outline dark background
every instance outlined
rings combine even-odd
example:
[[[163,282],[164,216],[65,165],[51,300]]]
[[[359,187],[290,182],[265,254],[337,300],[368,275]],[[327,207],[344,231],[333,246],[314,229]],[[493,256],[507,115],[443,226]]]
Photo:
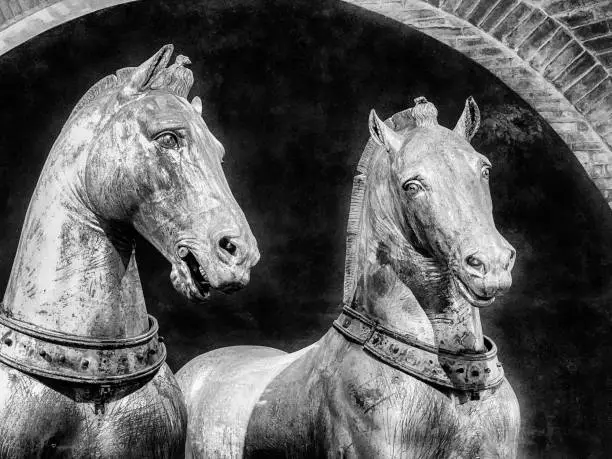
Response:
[[[493,161],[492,190],[497,226],[519,252],[511,292],[482,314],[485,333],[496,339],[507,375],[519,398],[523,417],[521,457],[605,457],[610,449],[612,334],[610,309],[612,258],[612,212],[568,148],[538,114],[486,70],[451,49],[405,26],[344,4],[326,2],[245,0],[241,1],[150,1],[122,6],[94,14],[49,31],[0,58],[0,211],[4,217],[0,230],[0,286],[6,286],[27,204],[49,149],[77,100],[97,80],[123,66],[138,65],[168,42],[192,59],[196,80],[192,93],[204,100],[204,119],[228,151],[224,167],[228,180],[259,241],[262,258],[247,289],[232,296],[215,295],[207,306],[189,304],[173,290],[169,281],[169,264],[144,241],[139,241],[138,259],[148,307],[159,319],[169,350],[169,363],[175,371],[192,357],[218,347],[236,344],[263,344],[294,351],[320,338],[338,312],[342,293],[345,227],[354,168],[368,136],[367,115],[373,106],[384,118],[411,105],[414,97],[425,96],[439,107],[441,124],[453,127],[469,94],[474,96],[482,109],[483,125],[473,144]]]

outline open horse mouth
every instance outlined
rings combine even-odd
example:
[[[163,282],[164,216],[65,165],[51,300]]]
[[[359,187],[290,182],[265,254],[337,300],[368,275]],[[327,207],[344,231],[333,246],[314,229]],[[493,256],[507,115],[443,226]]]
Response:
[[[467,301],[474,306],[479,308],[488,306],[492,304],[495,300],[496,296],[483,296],[479,295],[472,290],[458,275],[452,275],[458,290]]]
[[[198,299],[203,300],[207,299],[210,295],[211,284],[205,271],[191,251],[185,247],[180,247],[178,251],[179,256],[186,266],[188,268],[189,278],[186,286],[190,293]],[[197,292],[194,292],[194,287]]]

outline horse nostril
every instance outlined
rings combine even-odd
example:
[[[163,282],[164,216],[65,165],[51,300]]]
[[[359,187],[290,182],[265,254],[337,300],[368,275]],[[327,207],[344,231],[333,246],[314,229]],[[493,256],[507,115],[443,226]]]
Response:
[[[227,237],[222,237],[220,241],[219,242],[219,246],[224,250],[229,253],[229,254],[234,255],[237,249],[236,245],[232,243],[230,239]]]
[[[510,269],[513,265],[515,260],[516,254],[516,250],[512,248],[509,250],[509,254],[505,268],[506,269]]]

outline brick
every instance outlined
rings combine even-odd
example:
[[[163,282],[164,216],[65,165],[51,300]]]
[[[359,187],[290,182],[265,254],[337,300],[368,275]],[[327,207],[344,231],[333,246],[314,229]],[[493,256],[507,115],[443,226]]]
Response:
[[[583,48],[576,41],[572,41],[568,46],[549,63],[543,71],[543,75],[548,79],[553,79],[573,62],[580,54],[584,52]]]
[[[409,25],[412,25],[419,29],[430,29],[433,27],[448,27],[448,23],[445,18],[440,17],[423,19],[416,18],[411,14],[403,14],[401,13],[393,16],[395,19],[403,22]]]
[[[597,56],[600,61],[604,66],[608,68],[612,67],[612,51],[604,54],[601,54]]]
[[[584,52],[559,74],[552,81],[557,88],[564,88],[570,85],[574,82],[587,71],[594,66],[596,62],[592,55],[586,52]]]
[[[454,38],[464,37],[465,35],[464,29],[460,27],[436,26],[432,26],[430,27],[420,27],[420,30],[434,37],[439,40]]]
[[[498,69],[510,67],[517,65],[515,57],[505,55],[503,56],[490,56],[486,58],[482,58],[479,62],[486,63],[487,68],[494,68]]]
[[[540,81],[534,81],[534,89],[527,94],[532,100],[537,101],[549,101],[556,96],[555,92],[542,87]],[[562,110],[562,107],[559,106],[559,110]]]
[[[440,8],[444,10],[445,11],[453,13],[461,1],[462,0],[441,0],[440,3]]]
[[[479,62],[484,59],[492,57],[496,57],[503,54],[503,50],[497,47],[480,47],[478,48],[468,48],[463,51],[465,55]]]
[[[533,10],[533,8],[524,3],[519,3],[496,27],[492,29],[492,35],[499,40],[503,40],[508,35],[524,20],[530,15]]]
[[[597,52],[602,52],[607,50],[612,49],[612,34],[607,36],[601,37],[586,41],[584,43],[587,48]]]
[[[552,107],[548,106],[543,106],[542,110],[537,103],[534,106],[540,115],[544,116],[547,120],[565,122],[572,122],[581,120],[582,116],[576,112],[561,110],[556,110]]]
[[[575,106],[580,112],[585,114],[592,110],[601,100],[609,94],[612,94],[612,78],[607,78],[581,99],[575,103]]]
[[[592,161],[590,152],[586,152],[573,150],[574,154],[582,165],[585,166],[592,164]]]
[[[37,6],[38,6],[38,2],[35,0],[18,0],[19,3],[23,11],[27,11]]]
[[[556,132],[561,133],[576,133],[578,130],[578,122],[563,122],[552,120],[549,124],[554,128]]]
[[[6,2],[0,0],[0,11],[7,21],[13,20],[13,16],[12,12],[6,3]]]
[[[416,19],[434,19],[439,17],[439,12],[433,11],[435,10],[425,9],[414,9],[416,10],[411,10],[407,12],[406,17],[410,17]]]
[[[456,49],[460,50],[460,51],[466,48],[481,47],[486,45],[487,41],[482,37],[461,37],[456,40]]]
[[[598,188],[601,189],[612,189],[612,178],[607,177],[604,177],[600,178],[593,178],[593,181]]]
[[[523,59],[528,60],[533,56],[544,43],[552,37],[559,27],[557,23],[548,17],[544,22],[539,25],[525,40],[518,48],[517,52]]]
[[[579,7],[588,5],[592,0],[557,0],[550,3],[546,6],[546,11],[552,15],[556,15],[564,12],[569,10],[573,10],[579,8]]]
[[[575,151],[580,151],[587,152],[593,157],[594,161],[598,162],[607,162],[605,161],[600,161],[596,155],[605,155],[606,159],[608,156],[602,152],[600,143],[595,142],[578,142],[573,144],[569,146]]]
[[[575,103],[591,91],[601,82],[605,79],[608,75],[602,66],[596,66],[578,81],[564,92],[565,95],[570,102]]]
[[[591,154],[592,161],[595,163],[612,163],[612,156],[607,153],[603,152],[603,150],[599,149],[599,150],[590,152]]]
[[[561,106],[561,101],[557,95],[555,100],[555,96],[551,96],[548,100],[537,100],[533,102],[536,106],[538,112],[554,112],[560,115],[554,115],[563,120],[575,120],[577,117],[568,117],[562,114],[566,111]]]
[[[525,78],[517,80],[516,81],[512,80],[512,84],[510,85],[513,90],[517,92],[521,95],[525,92],[530,91],[534,86],[533,77],[528,77],[530,78]]]
[[[591,123],[594,130],[601,136],[606,136],[612,135],[612,128],[610,124],[609,113],[610,113],[609,106],[607,113],[603,114],[604,108],[599,108],[590,114],[588,118]]]
[[[488,32],[517,5],[517,0],[501,0],[491,11],[486,17],[482,23],[480,28],[484,31]]]
[[[519,45],[523,43],[528,36],[541,24],[545,17],[544,13],[539,10],[534,10],[524,21],[520,22],[518,26],[506,37],[505,42],[511,49],[517,49]]]
[[[475,25],[479,25],[480,23],[495,6],[496,4],[496,0],[480,0],[478,4],[475,8],[470,14],[467,18],[469,22]]]
[[[458,16],[462,18],[467,19],[469,12],[470,14],[475,7],[479,0],[463,0],[460,5],[456,8],[455,13]]]
[[[592,179],[612,178],[612,168],[607,164],[591,164],[589,170],[589,174]]]
[[[559,29],[553,36],[551,40],[545,43],[533,57],[531,58],[529,62],[534,69],[538,71],[541,71],[551,59],[565,47],[572,39],[570,35],[564,29]]]
[[[8,0],[8,4],[13,14],[13,17],[17,17],[22,15],[23,12],[21,7],[16,0]]]
[[[562,138],[567,145],[570,145],[571,143],[578,142],[582,141],[584,138],[584,132],[564,132],[556,131],[558,135]]]
[[[563,16],[558,17],[558,19],[571,28],[579,26],[594,21],[596,18],[595,13],[591,10],[581,10],[579,11],[575,11]]]
[[[612,21],[608,20],[605,20],[594,23],[586,25],[573,29],[573,31],[576,35],[584,40],[586,40],[602,36],[610,33]]]
[[[601,127],[610,122],[610,113],[612,113],[612,93],[609,93],[608,95],[596,103],[589,106],[585,111],[585,115],[599,134],[604,129]]]
[[[505,78],[512,81],[523,79],[531,80],[532,75],[525,67],[521,66],[520,67],[516,66],[518,67],[499,69],[489,69],[497,75]]]

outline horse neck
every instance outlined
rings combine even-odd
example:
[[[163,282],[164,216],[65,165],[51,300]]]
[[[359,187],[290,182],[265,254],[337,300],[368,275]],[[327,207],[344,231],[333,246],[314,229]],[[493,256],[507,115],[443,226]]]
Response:
[[[392,263],[385,254],[385,247],[389,245],[389,240],[378,236],[384,226],[373,222],[388,222],[393,220],[392,216],[371,215],[380,210],[367,205],[363,208],[362,229],[359,240],[359,257],[360,269],[353,303],[378,322],[402,334],[409,334],[416,337],[422,342],[454,352],[471,352],[482,351],[484,347],[479,311],[464,300],[455,290],[447,270],[439,267],[426,266],[416,259],[417,253],[407,240],[402,237],[402,252],[409,254],[408,258],[400,262],[403,266],[401,279],[397,272],[397,263]]]
[[[80,153],[91,139],[83,134],[83,124],[76,122],[71,129],[64,129],[55,144],[43,169],[28,209],[0,314],[53,331],[90,337],[115,338],[135,336],[148,329],[147,313],[133,250],[131,230],[109,222],[95,215],[87,201],[81,177],[85,155]],[[70,139],[75,138],[73,129],[80,129],[81,143],[72,146]]]

